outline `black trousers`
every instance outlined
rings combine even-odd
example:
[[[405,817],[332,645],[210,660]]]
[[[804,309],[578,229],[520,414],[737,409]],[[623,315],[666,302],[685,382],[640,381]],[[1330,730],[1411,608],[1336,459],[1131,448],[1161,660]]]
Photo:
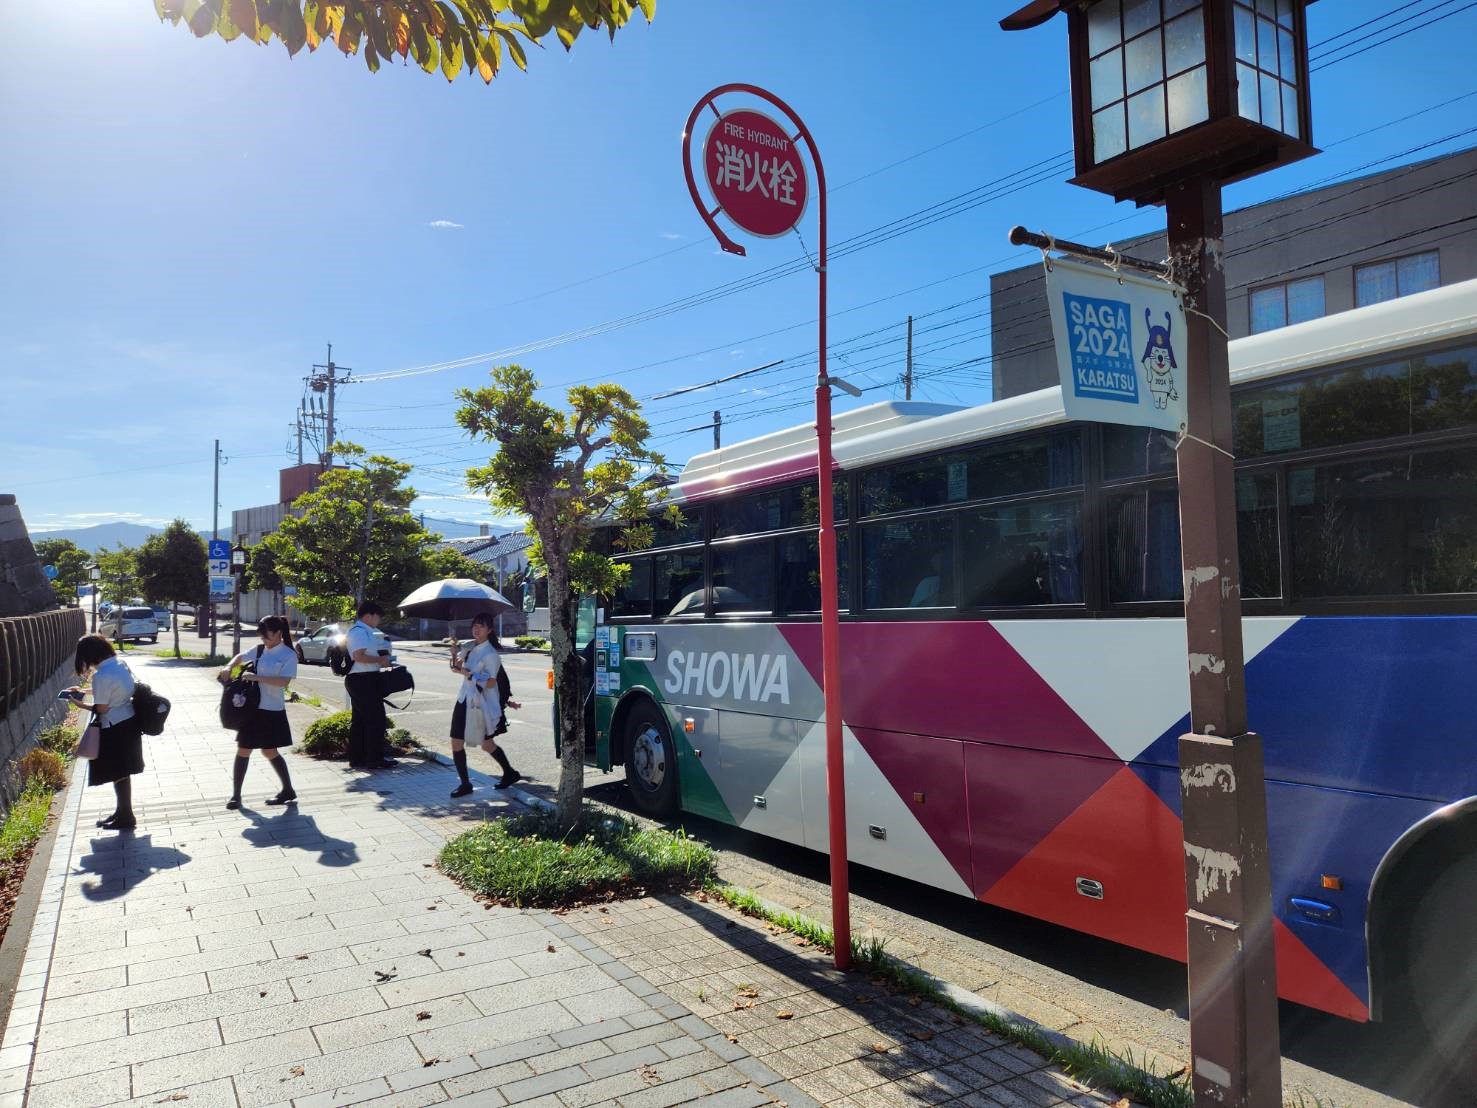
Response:
[[[378,674],[371,672],[347,675],[346,687],[351,703],[351,720],[348,756],[351,765],[366,766],[376,764],[386,757],[385,738],[387,727],[386,708],[378,690]]]

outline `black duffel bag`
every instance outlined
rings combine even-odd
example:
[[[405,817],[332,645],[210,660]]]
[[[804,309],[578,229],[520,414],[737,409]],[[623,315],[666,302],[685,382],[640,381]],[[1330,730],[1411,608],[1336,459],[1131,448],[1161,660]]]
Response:
[[[256,683],[245,680],[245,673],[255,672],[255,659],[243,667],[240,675],[224,682],[219,711],[221,724],[225,729],[239,732],[246,724],[260,704],[260,686]],[[255,658],[259,659],[265,647],[257,646]]]
[[[171,706],[170,701],[152,690],[148,684],[136,681],[132,704],[135,716],[139,721],[141,732],[146,735],[157,736],[162,734]]]
[[[402,711],[409,705],[415,689],[415,682],[412,674],[408,668],[402,665],[395,665],[380,669],[376,675],[378,693],[381,699],[389,703],[389,696],[408,691],[411,695],[403,706],[390,703],[390,706]]]

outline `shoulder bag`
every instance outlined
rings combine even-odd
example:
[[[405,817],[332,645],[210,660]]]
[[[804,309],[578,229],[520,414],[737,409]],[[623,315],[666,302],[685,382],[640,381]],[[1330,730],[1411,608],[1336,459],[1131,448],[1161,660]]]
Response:
[[[415,689],[415,683],[412,673],[404,665],[396,665],[380,669],[376,675],[379,695],[391,707],[403,712],[409,706]],[[404,705],[395,705],[388,700],[391,695],[407,691],[411,694]]]
[[[474,688],[473,694],[465,703],[464,741],[480,743],[484,741],[488,734],[485,712],[481,698],[481,693]]]
[[[222,726],[227,730],[240,731],[246,724],[260,704],[260,688],[256,683],[245,680],[245,673],[255,672],[256,660],[260,659],[264,647],[258,645],[254,660],[244,665],[240,675],[226,682],[222,694],[219,712]]]
[[[171,702],[153,691],[147,683],[136,682],[132,701],[135,717],[139,722],[142,733],[151,736],[161,736],[171,707]]]
[[[98,758],[100,750],[100,726],[94,721],[85,728],[79,740],[75,756],[80,759],[91,760]]]

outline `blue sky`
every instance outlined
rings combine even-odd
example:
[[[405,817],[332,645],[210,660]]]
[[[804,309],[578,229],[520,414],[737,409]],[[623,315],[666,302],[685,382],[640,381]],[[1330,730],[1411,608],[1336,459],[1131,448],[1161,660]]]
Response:
[[[614,379],[641,397],[786,358],[776,370],[717,389],[647,405],[658,446],[677,464],[711,444],[711,432],[681,433],[724,409],[726,442],[807,420],[814,364],[814,276],[805,271],[630,326],[600,326],[801,258],[816,246],[813,204],[801,235],[754,243],[748,259],[719,254],[689,201],[680,165],[680,129],[694,101],[720,82],[766,85],[798,109],[820,143],[831,188],[832,244],[1036,166],[1042,180],[831,264],[833,370],[874,389],[866,400],[887,399],[902,368],[904,317],[931,314],[916,336],[919,399],[975,403],[989,399],[988,361],[988,352],[988,274],[1032,261],[1004,240],[1013,223],[1104,243],[1162,227],[1162,210],[1137,210],[1069,185],[1050,159],[1071,149],[1064,22],[1009,36],[994,23],[1015,5],[948,0],[928,5],[660,2],[655,24],[535,52],[526,75],[510,69],[489,86],[395,66],[370,75],[361,59],[203,40],[156,21],[148,0],[99,0],[86,4],[17,5],[7,18],[7,63],[0,71],[0,122],[9,155],[0,183],[0,491],[14,491],[33,530],[122,519],[211,523],[211,440],[222,439],[221,512],[273,501],[303,378],[332,341],[336,360],[363,378],[457,361],[456,367],[351,385],[340,394],[341,436],[412,462],[430,519],[490,520],[487,506],[460,486],[464,468],[486,457],[452,425],[453,389],[481,384],[491,363],[467,358],[515,350],[557,398],[569,383]],[[1423,11],[1452,17],[1314,72],[1315,158],[1227,189],[1227,207],[1471,145],[1477,86],[1470,64],[1477,14],[1456,0],[1433,0],[1360,31],[1392,6],[1375,0],[1323,0],[1309,8],[1310,41],[1356,46],[1368,32]]]

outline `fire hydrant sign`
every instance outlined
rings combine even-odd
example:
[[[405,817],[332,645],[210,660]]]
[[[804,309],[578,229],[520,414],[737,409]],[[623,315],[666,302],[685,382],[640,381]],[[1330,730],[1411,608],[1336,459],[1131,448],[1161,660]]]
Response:
[[[1069,419],[1144,426],[1179,432],[1186,424],[1185,314],[1175,290],[1163,282],[1061,259],[1051,259],[1045,276],[1065,412]]]
[[[797,153],[790,135],[778,122],[757,111],[742,109],[723,114],[712,126],[704,143],[703,162],[706,180],[721,208],[743,230],[760,237],[775,237],[787,233],[803,216],[808,192],[805,165]]]

